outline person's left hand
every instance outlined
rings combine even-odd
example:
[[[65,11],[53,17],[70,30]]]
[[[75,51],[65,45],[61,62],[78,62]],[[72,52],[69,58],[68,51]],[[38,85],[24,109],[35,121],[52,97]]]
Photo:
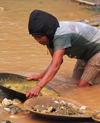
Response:
[[[26,95],[27,98],[36,97],[38,96],[41,89],[37,84],[36,86],[31,89]]]

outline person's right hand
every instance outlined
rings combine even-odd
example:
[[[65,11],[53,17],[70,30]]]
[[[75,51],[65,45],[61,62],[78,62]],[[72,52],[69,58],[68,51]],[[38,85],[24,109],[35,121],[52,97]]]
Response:
[[[37,80],[39,81],[43,78],[38,78],[38,76],[34,75],[30,76],[26,79],[29,80]]]
[[[31,89],[26,95],[27,98],[37,97],[38,96],[40,91],[41,91],[41,87],[40,87],[37,85]]]

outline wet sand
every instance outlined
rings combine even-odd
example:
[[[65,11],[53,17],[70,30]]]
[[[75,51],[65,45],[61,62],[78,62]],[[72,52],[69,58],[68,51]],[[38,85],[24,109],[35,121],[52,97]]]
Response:
[[[85,10],[88,6],[81,5],[81,6],[77,3],[71,1],[65,0],[41,0],[43,1],[37,0],[8,0],[4,0],[0,1],[0,7],[4,7],[5,11],[0,11],[0,71],[3,72],[19,74],[24,76],[28,76],[38,74],[42,72],[50,64],[51,58],[50,54],[47,55],[47,48],[37,43],[32,36],[28,34],[28,27],[27,29],[28,23],[29,15],[34,9],[38,9],[43,10],[52,14],[57,17],[59,21],[67,21],[65,20],[72,21],[88,20],[91,22],[97,20],[99,20],[99,18],[94,16],[97,12]],[[61,96],[77,101],[89,107],[94,110],[100,111],[100,97],[99,99],[100,93],[100,86],[98,85],[93,86],[84,88],[78,88],[77,89],[75,81],[71,81],[71,77],[74,66],[76,61],[75,59],[71,59],[66,56],[64,56],[64,62],[56,75],[48,84],[51,87],[57,91],[60,95]],[[9,117],[11,116],[8,116],[0,117],[0,121],[4,119],[13,121],[13,123],[23,122],[24,123],[34,123],[32,122],[38,123],[42,122],[46,123],[55,122],[53,119],[52,121],[42,119],[37,117],[38,116],[32,116],[22,113],[15,115],[14,119]],[[2,102],[2,99],[6,96],[4,95],[0,95],[0,99]]]

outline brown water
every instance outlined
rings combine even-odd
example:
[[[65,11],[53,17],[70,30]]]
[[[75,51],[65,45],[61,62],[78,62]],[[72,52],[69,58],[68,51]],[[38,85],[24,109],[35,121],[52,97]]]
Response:
[[[52,14],[57,17],[59,21],[63,21],[67,20],[72,21],[79,21],[83,19],[90,20],[88,21],[93,21],[98,19],[100,19],[92,16],[96,14],[96,12],[86,10],[87,6],[81,5],[81,6],[77,3],[71,1],[65,0],[0,0],[0,7],[4,7],[5,11],[0,11],[0,72],[14,73],[26,76],[28,76],[41,73],[49,64],[51,60],[51,56],[47,54],[47,49],[46,47],[39,44],[33,39],[31,35],[28,34],[28,28],[27,30],[29,15],[34,9],[38,9],[43,10]],[[58,92],[59,92],[60,96],[66,97],[72,99],[81,103],[84,105],[88,106],[92,109],[95,110],[100,111],[100,86],[98,85],[90,87],[82,88],[77,88],[75,82],[70,80],[71,76],[76,60],[74,59],[70,59],[66,56],[64,56],[64,62],[56,75],[48,84],[48,85],[54,89]],[[24,123],[34,123],[32,122],[38,123],[42,122],[46,123],[50,123],[52,121],[41,119],[35,116],[29,116],[26,114],[22,113],[14,116],[16,117],[10,118],[10,116],[0,117],[0,120],[7,119],[5,120],[9,119],[13,121],[13,123],[23,122]]]

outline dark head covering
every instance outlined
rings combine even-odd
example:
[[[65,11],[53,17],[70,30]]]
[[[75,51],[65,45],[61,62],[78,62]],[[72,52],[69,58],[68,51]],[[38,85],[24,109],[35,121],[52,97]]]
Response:
[[[36,35],[40,35],[47,36],[50,40],[51,42],[53,40],[55,32],[57,28],[58,26],[59,28],[59,24],[56,18],[50,14],[40,10],[35,10],[30,14],[28,27],[29,31],[29,34]]]

